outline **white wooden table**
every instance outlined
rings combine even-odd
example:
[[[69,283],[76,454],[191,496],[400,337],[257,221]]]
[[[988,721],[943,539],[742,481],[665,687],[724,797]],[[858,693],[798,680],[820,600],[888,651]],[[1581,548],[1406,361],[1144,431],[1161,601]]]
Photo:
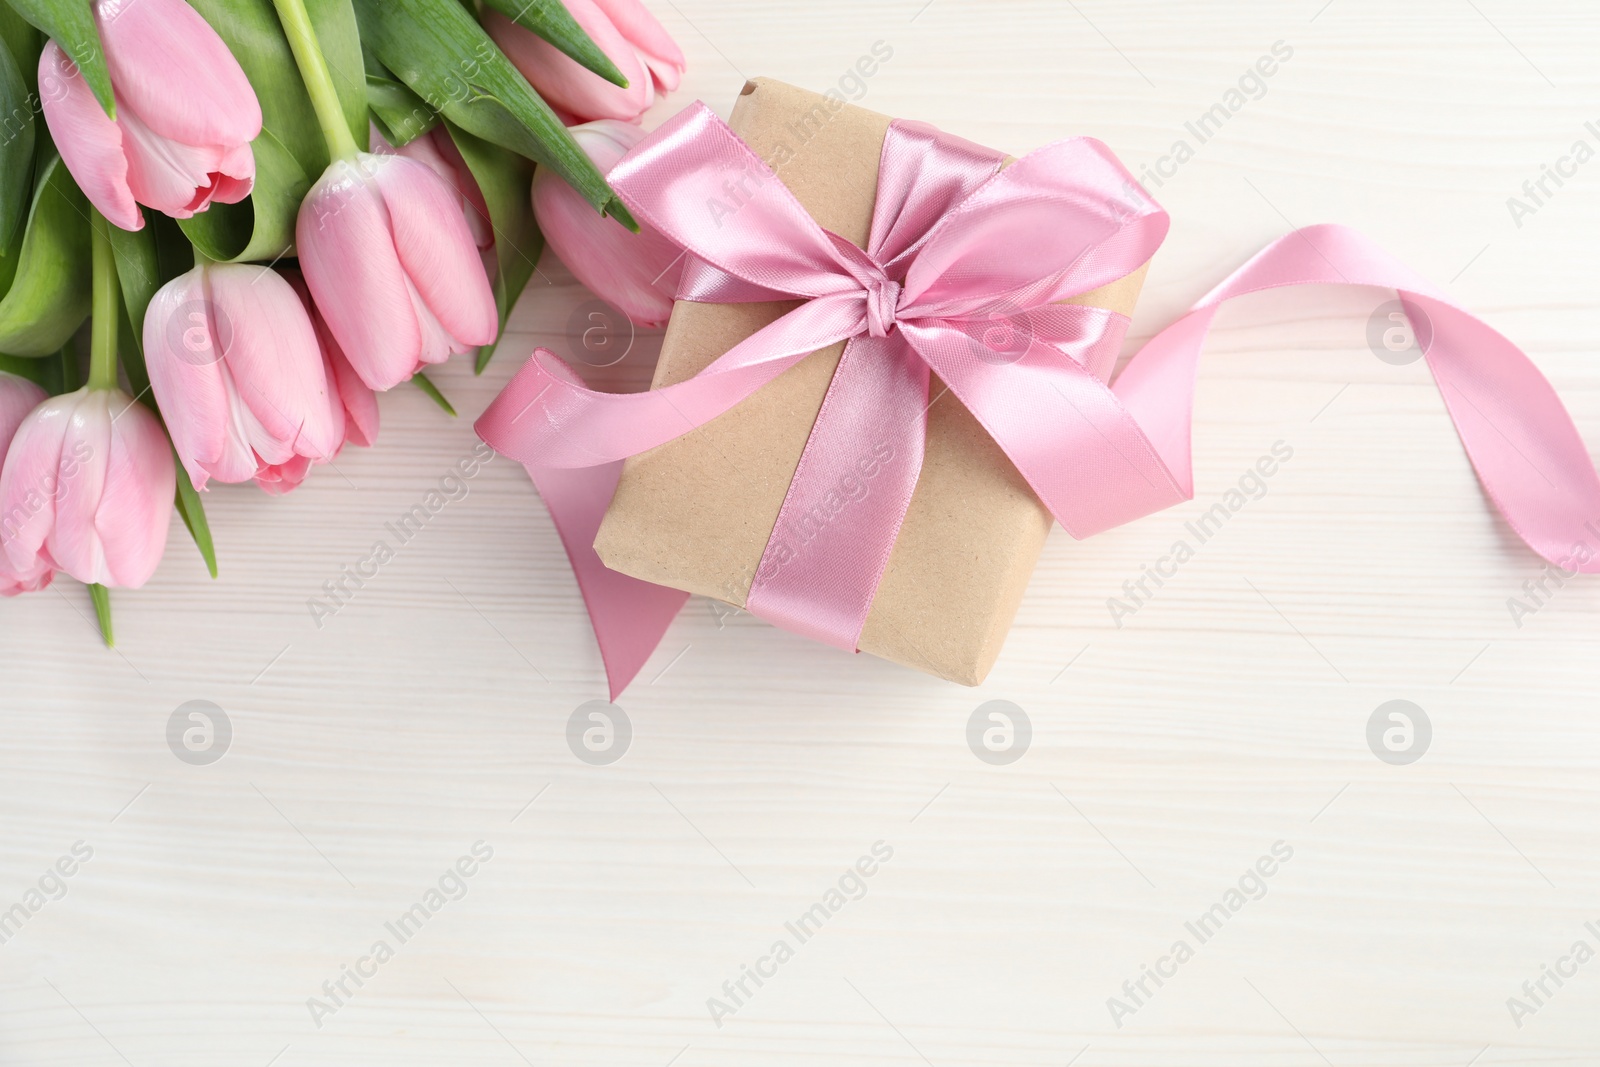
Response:
[[[599,658],[551,523],[519,467],[495,460],[319,629],[307,605],[473,448],[472,422],[535,341],[559,348],[583,291],[547,256],[502,357],[481,380],[463,363],[436,375],[464,415],[452,422],[410,389],[385,396],[379,447],[352,451],[285,500],[223,486],[207,499],[223,570],[213,583],[175,522],[165,563],[144,591],[116,595],[118,650],[97,646],[87,596],[73,583],[0,605],[0,909],[25,904],[0,950],[0,1063],[26,1065],[665,1064],[1442,1065],[1600,1063],[1600,961],[1560,963],[1579,939],[1600,951],[1599,585],[1573,580],[1516,625],[1506,603],[1543,570],[1484,501],[1423,365],[1381,362],[1365,335],[1385,292],[1298,292],[1252,298],[1223,313],[1203,365],[1195,429],[1198,501],[1083,543],[1054,535],[998,668],[972,691],[863,656],[851,658],[694,599],[622,702],[633,731],[624,759],[591,766],[568,749],[568,716],[605,692]],[[764,74],[824,90],[879,40],[893,47],[861,101],[1018,153],[1072,132],[1101,137],[1139,171],[1186,138],[1197,151],[1155,190],[1175,220],[1134,325],[1140,341],[1290,224],[1341,220],[1366,231],[1526,348],[1600,449],[1597,161],[1586,164],[1518,226],[1506,204],[1600,119],[1600,15],[1576,0],[1020,2],[661,0],[651,5],[690,56],[688,80],[651,120],[699,96],[726,114],[744,76]],[[1279,440],[1294,454],[1240,514],[1119,628],[1105,603]],[[1024,708],[1033,735],[1021,759],[991,766],[967,747],[968,718],[990,699]],[[1368,717],[1396,698],[1423,708],[1433,735],[1420,760],[1391,766],[1368,749]],[[174,710],[197,699],[224,709],[232,736],[220,761],[182,762],[166,740]],[[1185,129],[1281,40],[1293,53],[1218,133],[1199,146]],[[893,855],[804,943],[788,928],[879,843]],[[492,852],[418,928],[388,929],[475,845]],[[1264,895],[1227,912],[1228,891],[1280,841]],[[1220,902],[1229,918],[1203,944],[1187,926]],[[654,338],[642,337],[627,367],[644,375]],[[732,1000],[746,965],[772,975]]]

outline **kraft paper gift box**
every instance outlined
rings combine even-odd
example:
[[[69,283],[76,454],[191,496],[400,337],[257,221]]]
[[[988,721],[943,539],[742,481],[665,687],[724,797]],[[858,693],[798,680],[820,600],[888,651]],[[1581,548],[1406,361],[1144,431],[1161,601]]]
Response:
[[[979,685],[996,661],[1052,524],[1052,518],[1013,465],[961,403],[935,377],[930,384],[925,463],[859,641],[861,650],[962,684]],[[641,579],[742,606],[844,345],[842,341],[812,355],[701,429],[628,460],[593,547],[607,567]],[[770,166],[821,226],[864,247],[869,239],[881,147],[891,118],[767,78],[745,84],[728,124]],[[666,331],[652,387],[690,379],[728,349],[798,305],[791,301],[723,305],[677,301]],[[1146,271],[1143,267],[1116,283],[1067,301],[1131,314]]]

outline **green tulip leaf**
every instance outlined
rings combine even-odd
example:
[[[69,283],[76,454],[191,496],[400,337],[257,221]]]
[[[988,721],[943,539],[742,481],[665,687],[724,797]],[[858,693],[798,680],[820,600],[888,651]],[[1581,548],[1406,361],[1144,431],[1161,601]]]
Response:
[[[32,189],[35,119],[32,93],[11,47],[0,47],[0,244],[7,244],[26,216]]]
[[[193,250],[175,221],[164,215],[153,212],[146,214],[146,227],[136,232],[110,227],[110,236],[123,303],[142,368],[143,326],[147,307],[159,288],[193,266]]]
[[[426,133],[439,123],[439,115],[381,64],[369,50],[365,50],[366,66],[367,99],[373,121],[390,144],[399,147]]]
[[[450,402],[432,381],[421,371],[417,371],[410,380],[412,384],[416,386],[447,414],[452,417],[457,417],[457,411]]]
[[[171,219],[151,213],[144,229],[133,233],[112,227],[110,236],[123,298],[123,318],[118,340],[120,362],[136,400],[144,404],[164,424],[164,419],[152,392],[144,355],[143,324],[149,302],[162,285],[186,270],[193,251]],[[214,544],[201,501],[182,465],[174,455],[178,473],[174,505],[196,545],[213,579],[218,573]]]
[[[255,90],[263,116],[263,131],[252,144],[257,174],[251,196],[237,205],[213,204],[207,211],[179,223],[188,237],[209,258],[224,261],[275,259],[292,248],[296,213],[302,197],[329,164],[328,149],[271,0],[190,0],[231,49]],[[358,145],[366,145],[368,132],[366,86],[359,35],[350,0],[306,0],[306,6],[333,78],[345,119]]]
[[[50,360],[29,359],[0,354],[0,373],[14,375],[31,381],[50,391],[53,380],[52,365]]]
[[[115,118],[115,102],[112,86],[90,0],[8,0],[13,10],[30,24],[57,42],[77,66],[88,85],[108,116]]]
[[[36,358],[54,355],[87,317],[90,309],[91,262],[88,204],[58,156],[52,153],[39,170],[13,283],[0,302],[0,352]]]
[[[23,222],[13,229],[9,238],[0,247],[0,287],[0,296],[9,291],[16,274],[19,263],[21,249],[26,237],[25,215]],[[24,172],[32,176],[32,160]]]
[[[501,338],[511,311],[534,271],[543,246],[543,239],[533,214],[530,196],[533,165],[521,156],[476,137],[453,125],[447,125],[449,133],[481,190],[494,234],[497,265],[494,288],[500,328],[496,341],[478,349],[476,372],[480,374],[490,361]]]
[[[577,22],[559,0],[484,0],[485,4],[546,41],[587,69],[619,87],[627,87],[629,81]]]
[[[0,40],[9,51],[30,93],[37,94],[37,70],[44,39],[36,28],[24,19],[5,3],[0,3]],[[38,111],[38,100],[34,99],[30,101],[32,111]]]
[[[472,134],[553,169],[602,213],[610,215],[635,231],[637,224],[560,120],[499,49],[458,0],[354,0],[362,37],[382,64],[446,119]]]
[[[199,493],[195,490],[181,462],[174,457],[177,469],[175,506],[203,559],[211,578],[215,579],[219,575],[214,542]]]

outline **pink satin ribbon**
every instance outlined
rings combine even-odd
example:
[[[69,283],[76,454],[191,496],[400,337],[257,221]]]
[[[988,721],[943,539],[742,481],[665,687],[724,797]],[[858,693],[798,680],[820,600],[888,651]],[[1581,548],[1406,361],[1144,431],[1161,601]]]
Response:
[[[1600,514],[1600,479],[1561,401],[1525,354],[1352,229],[1317,225],[1286,235],[1259,253],[1143,348],[1111,387],[1107,380],[1128,324],[1107,310],[1057,303],[1120,279],[1148,260],[1167,233],[1168,218],[1099,142],[1081,137],[1048,145],[1001,170],[1001,155],[918,123],[894,122],[884,143],[870,238],[865,251],[820,228],[758,157],[699,103],[671,119],[630,153],[608,177],[634,214],[690,252],[678,297],[709,303],[801,298],[805,303],[732,348],[693,379],[645,393],[618,395],[589,391],[553,353],[539,348],[476,424],[485,441],[526,466],[552,513],[589,608],[615,699],[659,642],[686,595],[611,572],[591,548],[624,459],[682,435],[716,417],[816,350],[847,340],[746,600],[752,613],[813,638],[853,651],[921,469],[931,371],[977,417],[1065,529],[1079,539],[1192,498],[1190,431],[1196,361],[1216,309],[1233,296],[1295,284],[1352,284],[1396,289],[1412,323],[1427,322],[1425,355],[1484,489],[1515,531],[1544,558],[1566,564]],[[1600,551],[1582,565],[1600,571]]]

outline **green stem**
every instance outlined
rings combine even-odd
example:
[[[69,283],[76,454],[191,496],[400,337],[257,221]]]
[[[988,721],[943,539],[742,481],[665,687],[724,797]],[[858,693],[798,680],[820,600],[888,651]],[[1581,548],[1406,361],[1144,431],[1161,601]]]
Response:
[[[88,587],[95,610],[97,621],[106,647],[114,647],[114,637],[108,588],[95,582]]]
[[[113,250],[110,242],[108,228],[110,224],[96,211],[91,208],[92,274],[92,304],[91,353],[88,386],[92,389],[117,389],[117,341],[120,291]]]
[[[61,394],[75,392],[81,385],[79,378],[79,366],[76,347],[72,338],[68,338],[60,351],[57,366],[60,390],[48,389],[53,393]]]
[[[346,123],[342,107],[328,66],[318,43],[303,0],[272,0],[276,9],[332,158],[337,161],[354,159],[360,150]]]

